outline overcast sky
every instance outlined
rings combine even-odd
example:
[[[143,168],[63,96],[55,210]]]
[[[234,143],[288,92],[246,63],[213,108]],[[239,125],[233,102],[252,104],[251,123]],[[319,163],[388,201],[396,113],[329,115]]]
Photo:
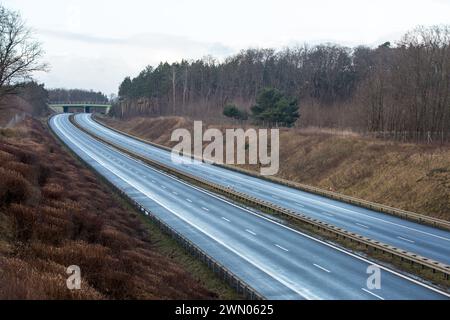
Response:
[[[35,35],[43,44],[46,54],[45,60],[51,64],[51,72],[36,75],[49,88],[55,87],[78,88],[100,90],[108,94],[117,92],[118,86],[126,75],[135,76],[147,65],[155,65],[160,61],[172,62],[183,58],[192,59],[212,55],[220,59],[249,47],[270,47],[275,48],[304,43],[334,42],[349,46],[362,44],[373,46],[383,42],[398,40],[402,34],[418,25],[450,24],[450,0],[308,0],[157,0],[128,0],[124,1],[110,0],[38,0],[2,0],[3,6],[20,11],[30,27],[35,30]]]

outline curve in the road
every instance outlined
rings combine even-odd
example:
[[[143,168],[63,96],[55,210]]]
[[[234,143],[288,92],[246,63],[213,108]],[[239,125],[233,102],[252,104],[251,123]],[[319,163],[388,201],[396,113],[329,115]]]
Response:
[[[106,141],[112,142],[139,155],[159,161],[166,165],[223,186],[230,187],[237,191],[245,193],[249,195],[307,215],[311,217],[344,229],[396,247],[450,265],[450,232],[406,220],[383,213],[363,208],[299,190],[209,164],[195,161],[194,164],[173,162],[170,152],[153,146],[114,131],[101,125],[92,119],[90,114],[81,114],[74,116],[77,123],[85,129],[92,131]]]
[[[450,295],[430,286],[381,266],[381,289],[371,290],[367,288],[367,268],[374,263],[366,259],[282,225],[258,214],[231,203],[206,191],[186,183],[146,165],[102,143],[75,127],[69,120],[68,115],[55,115],[49,122],[52,129],[66,145],[99,173],[137,202],[198,246],[263,295],[270,299],[448,299]]]

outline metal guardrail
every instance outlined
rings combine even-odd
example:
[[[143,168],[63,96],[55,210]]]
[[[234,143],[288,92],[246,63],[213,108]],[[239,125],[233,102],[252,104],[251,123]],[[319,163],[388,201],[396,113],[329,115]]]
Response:
[[[424,224],[445,230],[450,230],[450,222],[440,219],[388,206],[368,201],[326,190],[319,188],[274,177],[263,176],[251,171],[226,165],[218,165],[234,171],[283,185],[302,191],[319,195],[332,199],[351,204],[361,207],[385,213],[407,220]]]
[[[434,274],[440,274],[442,279],[446,281],[450,281],[450,266],[445,264],[422,256],[363,236],[332,225],[310,217],[299,211],[290,210],[271,203],[214,183],[206,180],[167,166],[159,162],[134,153],[122,147],[101,138],[91,131],[83,128],[74,121],[73,122],[78,128],[88,133],[100,141],[110,145],[142,161],[185,180],[189,180],[213,190],[221,194],[235,199],[243,203],[287,217],[301,223],[303,225],[325,233],[335,239],[347,240],[352,243],[360,245],[372,252],[381,254],[386,257],[393,258],[395,257],[404,262],[419,266],[423,269],[428,269]],[[164,149],[170,149],[165,146]]]
[[[294,188],[303,191],[323,196],[328,198],[355,205],[365,208],[389,214],[403,219],[428,225],[445,230],[450,230],[450,222],[440,219],[413,212],[400,209],[372,202],[326,190],[320,188],[307,185],[275,177],[261,175],[256,172],[224,164],[211,163],[214,165],[221,167],[250,176],[259,178],[268,181]],[[114,131],[140,141],[170,152],[172,151],[170,148],[132,135],[112,127],[98,120],[93,117],[93,120],[102,125]],[[194,158],[192,155],[185,155]],[[204,159],[196,159],[200,161]]]
[[[164,232],[170,236],[192,255],[204,263],[220,278],[236,290],[237,293],[241,295],[246,299],[253,300],[266,300],[265,297],[239,277],[224,266],[187,238],[173,228],[130,197],[130,196],[117,186],[98,173],[93,166],[86,162],[79,156],[75,152],[71,151],[79,160],[89,167],[108,184],[131,203],[136,209],[149,218]],[[52,130],[47,121],[47,125],[53,134],[61,143],[65,145],[64,141]],[[72,123],[78,127],[73,120],[73,115],[70,116]]]
[[[107,106],[111,106],[111,103],[110,103],[103,101],[74,101],[68,102],[60,101],[56,102],[52,101],[47,103],[50,105],[69,105],[67,106],[74,105],[92,105]]]
[[[126,193],[120,190],[120,193],[128,198],[136,208],[152,220],[158,227],[169,235],[175,240],[192,255],[204,263],[217,275],[235,289],[237,293],[243,295],[246,299],[253,300],[265,300],[265,298],[240,278],[225,267],[199,247],[192,242],[149,211],[137,202],[128,197]]]

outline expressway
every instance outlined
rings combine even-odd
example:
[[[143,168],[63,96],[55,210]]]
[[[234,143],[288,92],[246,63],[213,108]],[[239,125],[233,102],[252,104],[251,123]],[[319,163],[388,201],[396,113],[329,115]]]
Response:
[[[235,190],[249,195],[307,215],[314,218],[344,229],[370,238],[423,256],[450,265],[450,232],[395,217],[384,213],[378,212],[306,192],[254,177],[209,164],[196,161],[192,164],[181,164],[173,161],[169,152],[116,132],[94,121],[89,114],[79,114],[74,118],[80,126],[93,132],[105,140],[112,142],[134,153],[163,163],[169,167],[173,167],[220,185],[233,188]]]
[[[52,131],[74,152],[100,174],[130,197],[205,251],[265,297],[271,299],[443,299],[449,299],[450,295],[418,281],[381,266],[381,289],[367,289],[367,269],[373,262],[280,224],[259,214],[236,205],[224,199],[153,168],[97,140],[75,127],[69,120],[69,114],[60,114],[52,117],[49,122]]]

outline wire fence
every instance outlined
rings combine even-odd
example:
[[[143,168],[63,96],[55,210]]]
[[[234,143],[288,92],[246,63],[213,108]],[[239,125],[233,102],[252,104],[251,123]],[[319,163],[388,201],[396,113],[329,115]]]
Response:
[[[294,129],[301,133],[310,134],[317,134],[332,135],[346,137],[364,137],[373,139],[377,139],[389,141],[395,141],[405,143],[415,143],[435,145],[439,145],[450,144],[450,131],[376,131],[358,130],[347,128],[334,128],[312,127],[307,127],[303,128],[297,127]]]
[[[382,132],[371,132],[364,134],[379,139],[396,141],[405,142],[410,142],[430,144],[445,144],[450,143],[450,131],[436,131],[414,132],[408,131],[384,131]]]

